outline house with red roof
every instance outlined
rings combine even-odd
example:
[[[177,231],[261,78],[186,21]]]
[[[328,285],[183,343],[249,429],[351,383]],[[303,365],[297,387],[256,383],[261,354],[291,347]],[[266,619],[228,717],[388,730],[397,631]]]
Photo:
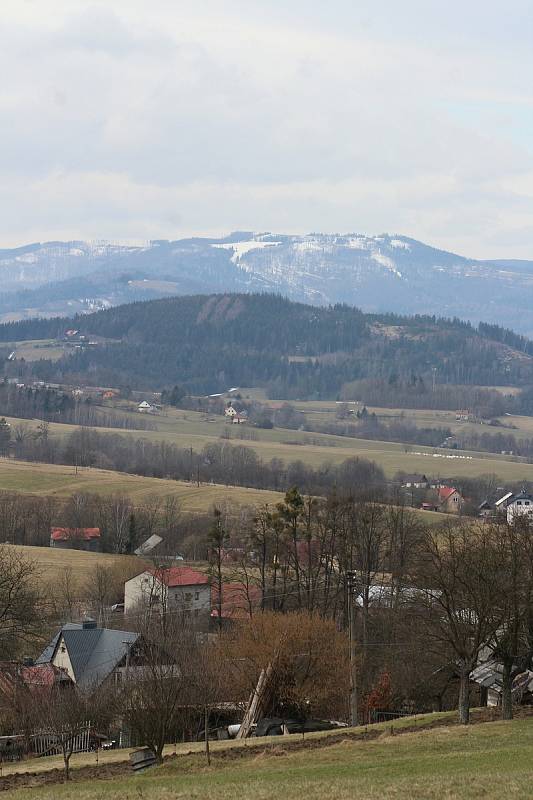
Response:
[[[440,487],[437,491],[439,511],[447,513],[460,513],[464,503],[464,499],[458,490],[453,487],[445,486],[447,487]]]
[[[81,550],[96,552],[100,552],[101,546],[101,534],[99,528],[81,528],[53,527],[51,531],[50,543],[50,547]]]
[[[254,584],[247,585],[241,582],[226,582],[222,584],[222,601],[220,609],[218,599],[219,597],[218,586],[212,584],[211,591],[211,619],[218,620],[220,610],[223,622],[233,622],[248,619],[257,611],[261,609],[262,593],[261,588]]]
[[[211,607],[211,600],[210,579],[207,574],[184,565],[158,568],[151,568],[125,582],[124,610],[126,614],[133,612],[140,607],[148,607],[190,612],[196,617],[203,613],[209,615]]]

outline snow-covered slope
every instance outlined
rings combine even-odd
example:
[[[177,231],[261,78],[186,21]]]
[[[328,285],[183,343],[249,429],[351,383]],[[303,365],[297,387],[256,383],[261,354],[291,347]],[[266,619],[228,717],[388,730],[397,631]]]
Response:
[[[293,235],[234,233],[223,239],[195,239],[151,242],[141,246],[78,242],[35,244],[13,250],[0,250],[0,314],[4,319],[39,314],[61,314],[172,294],[207,293],[225,291],[271,291],[314,304],[349,303],[368,311],[433,314],[499,323],[532,335],[533,262],[502,261],[493,263],[477,261],[436,249],[401,235],[366,236],[358,233]]]

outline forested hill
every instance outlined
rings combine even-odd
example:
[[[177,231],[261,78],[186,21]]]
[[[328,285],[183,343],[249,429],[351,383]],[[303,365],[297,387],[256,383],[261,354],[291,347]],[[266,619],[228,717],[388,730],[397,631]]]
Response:
[[[78,328],[83,335],[98,337],[98,345],[74,348],[58,362],[40,361],[32,365],[33,374],[45,380],[158,389],[177,383],[193,393],[215,393],[232,386],[265,386],[273,397],[335,397],[346,383],[366,377],[422,387],[437,383],[494,385],[499,384],[533,385],[533,346],[527,339],[494,326],[474,326],[457,320],[439,320],[432,317],[399,317],[391,315],[369,315],[349,306],[315,307],[293,302],[276,295],[222,294],[189,296],[135,303],[69,319],[32,320],[0,326],[0,341],[9,342],[31,339],[62,338],[67,328]],[[4,362],[4,372],[11,370],[15,367]]]

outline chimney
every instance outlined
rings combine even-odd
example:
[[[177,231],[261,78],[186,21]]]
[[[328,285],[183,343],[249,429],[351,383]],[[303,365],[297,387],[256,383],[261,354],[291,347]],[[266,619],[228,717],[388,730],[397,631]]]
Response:
[[[87,629],[96,629],[97,625],[97,624],[96,620],[89,618],[87,618],[82,621],[82,629],[86,630]]]

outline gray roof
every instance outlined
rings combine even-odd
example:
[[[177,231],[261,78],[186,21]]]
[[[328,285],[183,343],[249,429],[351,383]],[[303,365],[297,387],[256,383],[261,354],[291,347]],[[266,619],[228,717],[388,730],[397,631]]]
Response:
[[[513,505],[516,501],[525,500],[533,501],[533,495],[531,495],[525,492],[521,492],[513,497],[511,501],[510,499],[509,505]]]
[[[138,640],[140,634],[128,631],[100,628],[84,628],[81,623],[67,623],[58,632],[38,659],[36,663],[48,663],[53,660],[59,641],[62,635],[71,662],[76,684],[82,688],[93,688],[101,684],[106,678],[126,656],[129,644]]]

